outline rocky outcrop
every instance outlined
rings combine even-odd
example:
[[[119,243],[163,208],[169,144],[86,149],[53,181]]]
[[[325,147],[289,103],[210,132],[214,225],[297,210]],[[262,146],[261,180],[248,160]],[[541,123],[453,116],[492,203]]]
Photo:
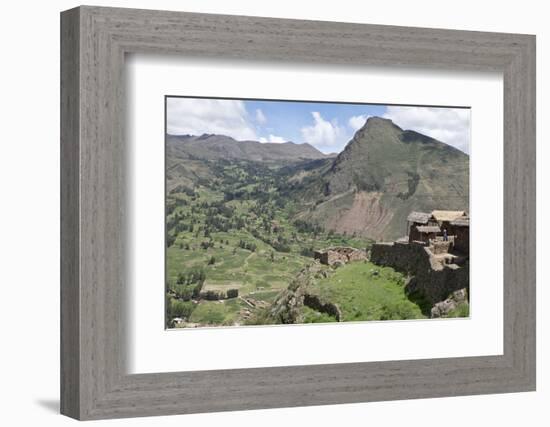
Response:
[[[314,278],[325,277],[330,273],[317,260],[316,262],[304,268],[291,283],[287,289],[281,293],[277,299],[269,309],[269,316],[277,323],[290,324],[299,323],[303,323],[303,312],[302,308],[306,306],[319,312],[327,314],[334,317],[337,321],[341,321],[342,317],[341,311],[337,304],[324,300],[318,295],[309,292],[309,286]]]
[[[300,271],[294,280],[290,284],[287,289],[280,294],[269,310],[269,316],[274,319],[276,323],[290,324],[301,323],[301,308],[304,304],[304,299],[307,292],[306,291],[314,276],[321,272],[321,265],[316,262]]]
[[[431,312],[431,318],[447,317],[451,311],[457,308],[462,304],[468,304],[468,298],[467,291],[465,288],[454,292],[445,300],[437,303],[432,307]]]
[[[323,264],[331,266],[341,264],[345,264],[349,262],[355,261],[368,260],[367,252],[364,250],[358,249],[351,247],[332,247],[326,249],[314,252],[314,259],[319,260]]]

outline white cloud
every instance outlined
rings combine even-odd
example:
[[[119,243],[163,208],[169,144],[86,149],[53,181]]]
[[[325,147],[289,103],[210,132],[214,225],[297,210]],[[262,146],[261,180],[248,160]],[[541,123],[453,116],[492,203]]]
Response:
[[[390,119],[396,124],[402,128],[408,130],[413,130],[429,136],[454,147],[464,152],[469,153],[470,138],[470,109],[419,107],[388,106],[384,117]]]
[[[301,131],[304,141],[311,144],[322,151],[338,148],[347,142],[347,136],[345,130],[341,128],[336,120],[328,121],[323,118],[319,112],[312,112],[312,114],[314,121],[314,126],[301,127]]]
[[[355,132],[364,126],[367,120],[370,116],[371,115],[367,115],[363,114],[363,115],[352,116],[348,121],[348,124],[353,130]]]
[[[184,134],[201,135],[205,133],[226,135],[239,140],[257,140],[257,134],[251,123],[243,101],[187,98],[167,98],[167,132],[171,134],[180,135]]]
[[[262,125],[266,123],[267,121],[267,119],[261,109],[256,109],[256,120],[258,124]]]
[[[284,143],[288,141],[283,137],[270,134],[267,138],[263,137],[261,137],[259,138],[259,142],[264,143]]]

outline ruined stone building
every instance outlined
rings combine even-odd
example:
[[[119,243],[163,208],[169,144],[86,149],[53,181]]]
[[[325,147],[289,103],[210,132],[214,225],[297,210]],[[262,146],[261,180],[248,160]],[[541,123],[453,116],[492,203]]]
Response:
[[[314,252],[314,259],[319,260],[323,264],[331,266],[337,264],[345,264],[352,261],[358,261],[367,259],[367,252],[364,250],[358,249],[351,247],[333,247],[317,251]]]
[[[418,212],[411,212],[407,219],[407,225],[408,235],[406,240],[410,243],[416,242],[425,244],[426,246],[435,245],[436,247],[435,251],[441,254],[443,246],[448,251],[453,249],[459,251],[463,254],[469,254],[469,217],[465,211],[434,210],[430,213]],[[447,233],[448,239],[451,243],[448,245],[443,245],[437,242],[442,240],[445,230]]]
[[[437,234],[441,231],[438,224],[432,219],[432,215],[430,213],[416,212],[411,212],[407,219],[407,227],[408,241],[412,243],[412,242],[416,241],[428,243],[429,239],[434,237],[434,233]]]
[[[449,233],[454,236],[454,249],[459,251],[467,256],[469,254],[470,238],[470,220],[469,216],[463,216],[454,220],[449,223]]]
[[[465,211],[449,211],[437,210],[430,213],[412,212],[407,219],[408,236],[395,242],[380,242],[373,245],[371,249],[370,260],[376,264],[391,267],[412,277],[407,287],[407,292],[420,292],[429,301],[441,312],[441,302],[447,299],[449,295],[457,293],[468,295],[469,287],[469,217]],[[442,238],[446,229],[448,239]]]

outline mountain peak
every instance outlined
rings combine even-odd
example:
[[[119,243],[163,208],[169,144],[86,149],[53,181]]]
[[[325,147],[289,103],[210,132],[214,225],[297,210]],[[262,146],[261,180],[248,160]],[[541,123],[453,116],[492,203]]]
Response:
[[[368,129],[374,127],[380,127],[395,128],[401,131],[403,130],[398,126],[390,119],[377,116],[373,116],[368,118],[365,124],[361,129]]]
[[[406,183],[409,179],[407,173],[421,175],[417,170],[419,162],[430,158],[435,162],[449,164],[455,162],[462,166],[467,160],[467,155],[448,145],[415,131],[404,130],[395,124],[392,120],[380,117],[370,117],[362,128],[358,130],[332,165],[328,179],[327,194],[338,194],[354,188],[369,191],[385,191],[392,187],[395,176],[407,176],[400,180]]]
[[[339,157],[344,157],[349,156],[351,151],[356,152],[352,156],[357,155],[357,150],[363,151],[368,149],[368,147],[374,144],[383,143],[399,140],[403,130],[390,119],[377,116],[373,116],[368,118],[363,126],[359,129],[358,129],[353,137],[347,144],[343,151],[340,153]]]
[[[357,132],[327,170],[322,172],[319,182],[314,184],[323,197],[313,196],[314,210],[307,214],[311,218],[338,232],[355,233],[373,238],[396,238],[402,234],[408,211],[430,211],[439,205],[451,210],[468,210],[469,178],[469,159],[467,155],[448,145],[415,131],[403,130],[391,120],[380,117],[371,117]],[[304,191],[304,198],[316,193],[311,188]]]

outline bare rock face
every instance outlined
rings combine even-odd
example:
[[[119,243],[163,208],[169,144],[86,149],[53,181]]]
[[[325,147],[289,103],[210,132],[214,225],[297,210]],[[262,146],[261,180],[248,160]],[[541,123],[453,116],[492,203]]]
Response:
[[[435,318],[446,317],[450,312],[456,308],[461,304],[469,302],[468,301],[467,291],[465,287],[464,289],[460,289],[452,293],[450,297],[443,301],[437,303],[432,307],[431,312],[431,318]]]

